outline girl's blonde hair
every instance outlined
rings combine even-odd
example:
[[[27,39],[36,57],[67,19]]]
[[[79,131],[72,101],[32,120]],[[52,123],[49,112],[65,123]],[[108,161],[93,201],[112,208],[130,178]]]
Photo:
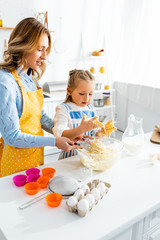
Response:
[[[47,50],[47,55],[50,53],[51,49],[51,38],[49,30],[41,23],[37,20],[35,18],[29,17],[31,18],[26,18],[19,22],[15,28],[13,30],[10,36],[8,43],[8,49],[4,52],[3,56],[4,60],[0,65],[0,69],[4,68],[5,69],[11,71],[15,70],[16,68],[21,67],[24,69],[27,69],[27,65],[25,57],[27,54],[35,50],[38,46],[40,41],[45,33],[48,37],[48,42],[49,46]],[[36,71],[37,70],[30,69],[30,70],[34,76],[35,71],[38,75],[38,79],[42,76],[46,68],[46,63],[43,61],[40,67],[40,72]]]
[[[69,71],[69,78],[68,82],[67,87],[71,89],[72,92],[78,85],[80,83],[78,82],[82,80],[89,81],[94,81],[94,78],[92,74],[87,70],[79,70],[76,69]],[[64,103],[68,102],[72,102],[72,96],[67,93],[66,96]]]

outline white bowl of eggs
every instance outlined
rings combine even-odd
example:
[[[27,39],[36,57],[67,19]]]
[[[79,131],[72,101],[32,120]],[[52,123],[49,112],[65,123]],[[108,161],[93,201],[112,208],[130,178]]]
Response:
[[[112,138],[106,137],[95,137],[95,138],[88,143],[88,144],[81,142],[82,149],[78,149],[78,155],[80,159],[81,162],[85,167],[90,168],[96,171],[103,171],[112,166],[119,158],[123,149],[123,143],[120,141]]]

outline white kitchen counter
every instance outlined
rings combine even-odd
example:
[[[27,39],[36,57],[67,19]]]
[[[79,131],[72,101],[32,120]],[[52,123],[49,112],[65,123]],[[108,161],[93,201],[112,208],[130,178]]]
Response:
[[[6,177],[0,179],[0,240],[24,240],[65,239],[110,239],[120,239],[124,240],[125,233],[131,234],[131,227],[142,219],[160,208],[160,165],[152,166],[149,162],[149,152],[160,152],[160,146],[149,142],[149,138],[150,134],[147,134],[144,152],[135,157],[129,157],[123,152],[121,158],[116,165],[104,172],[94,172],[93,178],[98,178],[106,181],[112,185],[108,193],[93,209],[86,217],[82,218],[75,213],[70,213],[67,208],[66,204],[66,200],[62,200],[61,205],[57,208],[50,208],[44,199],[34,204],[23,210],[17,209],[20,205],[42,194],[45,190],[41,190],[37,195],[30,196],[25,193],[24,187],[16,187],[12,181],[13,175]],[[55,176],[62,174],[69,175],[82,180],[80,168],[83,167],[79,161],[78,157],[72,157],[65,160],[62,160],[45,165],[41,169],[47,166],[55,168],[56,172]],[[126,240],[130,239],[127,234]],[[51,155],[46,158],[52,158]],[[139,238],[132,238],[136,240]]]

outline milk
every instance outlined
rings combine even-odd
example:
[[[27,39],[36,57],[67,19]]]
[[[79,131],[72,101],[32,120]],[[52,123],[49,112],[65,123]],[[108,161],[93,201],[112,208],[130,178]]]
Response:
[[[142,138],[140,138],[136,136],[134,137],[127,137],[122,140],[122,141],[124,145],[124,147],[126,151],[129,155],[135,155],[140,152],[143,147],[144,141],[144,139]]]

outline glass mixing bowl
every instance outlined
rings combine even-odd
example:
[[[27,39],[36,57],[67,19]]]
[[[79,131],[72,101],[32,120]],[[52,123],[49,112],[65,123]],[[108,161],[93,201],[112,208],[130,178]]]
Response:
[[[103,171],[115,164],[115,163],[120,157],[123,147],[123,143],[120,141],[112,138],[104,137],[97,137],[87,143],[85,142],[81,142],[80,145],[84,148],[82,149],[78,149],[78,155],[82,164],[87,168],[90,168],[96,171]],[[93,140],[94,141],[97,140],[101,142],[104,147],[104,151],[100,151],[98,148],[96,152],[91,148]]]

